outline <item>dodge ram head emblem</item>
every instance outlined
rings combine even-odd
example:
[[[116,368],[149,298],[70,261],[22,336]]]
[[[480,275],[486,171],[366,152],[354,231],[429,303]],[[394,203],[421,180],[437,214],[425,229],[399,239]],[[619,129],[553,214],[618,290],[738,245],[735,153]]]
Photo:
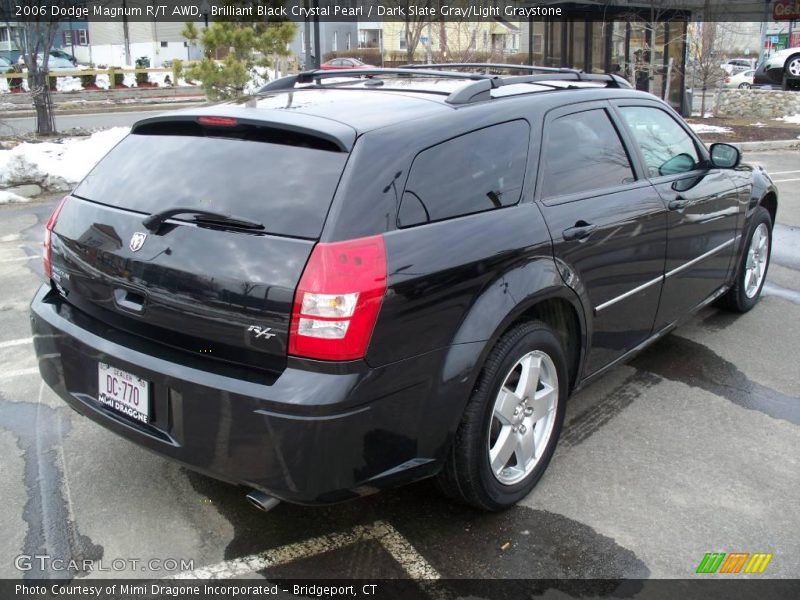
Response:
[[[132,235],[129,244],[131,251],[135,252],[139,250],[143,245],[148,234],[137,232]]]
[[[271,328],[268,327],[264,328],[255,325],[251,325],[247,330],[252,333],[256,339],[260,338],[269,339],[275,336],[277,334],[271,333]]]

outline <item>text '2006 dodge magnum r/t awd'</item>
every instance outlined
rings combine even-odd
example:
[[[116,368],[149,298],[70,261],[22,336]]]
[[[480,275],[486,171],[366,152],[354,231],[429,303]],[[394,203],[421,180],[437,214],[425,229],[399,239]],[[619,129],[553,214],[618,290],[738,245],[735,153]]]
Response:
[[[554,453],[569,394],[673,328],[696,309],[715,300],[736,311],[747,311],[757,302],[766,273],[777,206],[777,191],[763,169],[742,165],[737,148],[719,143],[707,149],[668,105],[612,76],[528,67],[525,75],[497,76],[441,65],[430,68],[309,72],[274,81],[248,100],[142,119],[55,210],[46,227],[44,284],[31,305],[35,346],[43,379],[75,410],[124,437],[203,473],[251,488],[250,500],[265,509],[280,500],[310,504],[335,502],[434,475],[445,492],[486,510],[507,508],[531,491]]]

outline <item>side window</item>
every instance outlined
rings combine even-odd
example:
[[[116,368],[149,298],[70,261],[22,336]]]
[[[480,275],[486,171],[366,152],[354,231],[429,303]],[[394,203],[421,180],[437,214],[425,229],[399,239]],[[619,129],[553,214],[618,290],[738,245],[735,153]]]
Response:
[[[542,197],[546,198],[616,187],[633,182],[635,179],[629,158],[614,126],[604,109],[594,109],[559,117],[547,125],[542,155]]]
[[[657,108],[628,106],[619,108],[641,150],[650,177],[655,177],[678,174],[696,169],[700,161],[697,149],[692,139],[680,125],[667,113]]]
[[[493,126],[469,133],[437,145],[418,154],[413,162],[398,214],[398,227],[406,227],[466,215],[516,204],[520,198],[527,158],[530,130],[528,123],[520,120]]]

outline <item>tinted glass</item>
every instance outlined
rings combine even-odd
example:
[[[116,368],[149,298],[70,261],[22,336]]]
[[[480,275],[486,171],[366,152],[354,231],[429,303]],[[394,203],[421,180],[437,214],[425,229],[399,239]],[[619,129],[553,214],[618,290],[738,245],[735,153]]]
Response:
[[[261,222],[270,233],[309,238],[318,238],[347,157],[346,153],[288,144],[188,135],[147,135],[133,134],[124,139],[98,164],[75,190],[77,196],[114,206],[150,214],[173,207],[187,207],[219,212]]]
[[[527,157],[530,129],[526,121],[515,121],[476,131],[445,142],[422,152],[415,158],[406,186],[397,223],[402,227],[485,211],[515,204],[519,202]]]
[[[542,165],[543,175],[542,194],[544,198],[611,188],[633,182],[635,178],[628,156],[614,126],[603,108],[566,115],[556,119],[547,126]]]
[[[670,116],[660,109],[645,107],[621,107],[621,111],[641,150],[650,176],[671,175],[696,169],[699,162],[697,149],[692,139],[680,125]]]

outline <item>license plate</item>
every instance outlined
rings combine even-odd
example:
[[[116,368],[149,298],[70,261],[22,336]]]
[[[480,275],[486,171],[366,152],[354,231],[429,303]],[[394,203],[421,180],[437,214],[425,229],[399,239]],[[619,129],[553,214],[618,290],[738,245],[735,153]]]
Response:
[[[145,423],[149,422],[149,383],[133,374],[101,362],[98,366],[98,400],[102,403],[118,412]]]

